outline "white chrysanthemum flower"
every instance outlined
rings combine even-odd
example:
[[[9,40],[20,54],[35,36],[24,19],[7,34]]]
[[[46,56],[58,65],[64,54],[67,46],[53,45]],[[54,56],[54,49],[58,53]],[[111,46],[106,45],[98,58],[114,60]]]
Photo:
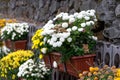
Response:
[[[94,19],[94,21],[97,21],[97,19]]]
[[[92,12],[89,13],[90,16],[94,16],[95,14]]]
[[[86,16],[83,18],[86,20],[90,20],[90,17]]]
[[[53,20],[49,20],[48,23],[49,24],[53,24]]]
[[[61,47],[62,43],[63,42],[59,41],[55,44],[57,44],[57,47]]]
[[[82,28],[78,28],[78,31],[81,32],[85,29]]]
[[[48,38],[47,43],[50,43],[50,39],[49,40]]]
[[[71,32],[71,28],[69,28],[65,31]]]
[[[79,19],[82,19],[83,17],[84,16],[80,14],[76,17]]]
[[[58,66],[56,61],[53,61],[53,67],[55,68],[59,67]]]
[[[93,9],[92,9],[89,11],[94,13],[97,12]]]
[[[85,15],[87,13],[85,11],[81,11],[80,14]]]
[[[89,21],[93,26],[95,24],[94,21]]]
[[[68,24],[69,23],[66,22],[62,23],[62,27],[65,28],[69,27],[68,26]]]
[[[55,42],[56,40],[57,42],[57,36],[56,38],[55,36],[51,38],[51,41]]]
[[[62,20],[68,20],[69,18],[69,16],[64,16],[63,15]]]
[[[66,40],[62,37],[60,37],[60,41],[63,42]]]
[[[56,16],[53,20],[55,20],[62,17],[64,13],[65,12],[62,12]]]
[[[57,47],[57,44],[55,43],[52,44],[53,47]]]
[[[43,48],[42,47],[41,52],[45,54],[47,52],[47,48]]]
[[[62,17],[63,16],[68,16],[68,13],[63,13]]]
[[[52,45],[53,45],[54,41],[50,40],[49,44]]]
[[[69,31],[68,33],[62,33],[62,37],[65,38],[69,37],[70,35]]]
[[[95,40],[98,40],[97,37],[93,36],[91,37]]]
[[[86,25],[89,26],[92,24],[90,22],[86,22]]]
[[[68,42],[72,42],[72,38],[70,37],[68,38],[67,39]]]
[[[69,18],[74,18],[74,15],[69,15]]]
[[[73,31],[77,30],[77,26],[73,26],[72,29]]]
[[[76,12],[75,14],[74,12],[74,17],[76,17],[80,14]]]
[[[71,23],[75,22],[75,18],[69,18],[69,23]]]
[[[86,25],[86,23],[81,23],[81,27],[85,27]]]
[[[5,45],[1,47],[1,50],[6,54],[8,54],[9,51],[10,53],[10,51],[9,47],[8,49]]]

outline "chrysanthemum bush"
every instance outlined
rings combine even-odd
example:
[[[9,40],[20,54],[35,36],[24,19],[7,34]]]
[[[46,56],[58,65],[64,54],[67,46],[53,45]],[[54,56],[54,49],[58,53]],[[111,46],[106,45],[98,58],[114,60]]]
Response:
[[[6,23],[5,27],[1,30],[1,38],[5,40],[9,39],[14,41],[19,40],[23,40],[27,38],[27,35],[29,31],[29,27],[28,23]]]
[[[120,80],[120,69],[115,67],[116,66],[109,67],[108,65],[104,65],[104,67],[102,68],[95,67],[91,67],[90,66],[89,71],[83,71],[83,72],[79,74],[80,79],[77,80]]]
[[[1,59],[0,60],[0,78],[2,78],[12,80],[17,80],[18,77],[17,76],[19,66],[23,63],[29,59],[33,56],[33,52],[29,50],[24,51],[26,50],[17,50],[19,51],[9,53],[9,54]]]
[[[32,59],[30,59],[28,60],[19,67],[19,71],[17,75],[18,77],[28,80],[44,80],[48,79],[49,73],[50,75],[50,70],[46,67],[44,62],[41,61],[37,62],[36,62]]]
[[[62,54],[62,60],[64,60],[68,59],[73,56],[84,55],[86,53],[92,53],[94,47],[97,39],[93,34],[91,30],[95,25],[95,23],[97,20],[95,13],[95,10],[88,10],[86,11],[82,11],[78,13],[71,14],[65,13],[63,12],[57,15],[53,20],[49,20],[43,27],[42,29],[37,30],[35,34],[32,39],[33,43],[33,44],[32,48],[40,50],[41,53],[46,53],[54,51],[56,51]],[[83,47],[83,44],[87,44],[89,50],[86,52]]]

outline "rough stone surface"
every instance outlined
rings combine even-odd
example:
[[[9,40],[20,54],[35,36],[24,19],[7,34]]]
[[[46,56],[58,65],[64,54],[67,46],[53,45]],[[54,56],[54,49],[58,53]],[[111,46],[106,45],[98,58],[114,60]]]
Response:
[[[116,16],[119,17],[120,17],[120,4],[116,7],[115,12]]]
[[[48,19],[52,19],[55,15],[61,12],[67,12],[71,13],[78,12],[82,10],[95,9],[96,11],[97,16],[99,20],[100,21],[104,21],[106,29],[108,27],[113,27],[117,26],[117,28],[120,24],[119,25],[120,15],[120,0],[0,0],[0,5],[3,5],[1,6],[0,7],[0,13],[5,14],[10,17],[17,18],[21,18],[30,20],[34,20],[36,22],[40,22],[40,23],[48,21]]]

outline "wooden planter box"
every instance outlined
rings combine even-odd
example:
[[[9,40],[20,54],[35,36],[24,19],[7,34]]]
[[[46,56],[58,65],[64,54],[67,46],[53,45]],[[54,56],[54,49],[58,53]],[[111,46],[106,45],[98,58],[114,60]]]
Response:
[[[27,45],[27,40],[12,41],[8,40],[6,41],[5,42],[6,46],[11,49],[14,49],[14,51],[19,50],[25,50]]]
[[[58,70],[65,72],[67,72],[72,75],[76,77],[78,77],[79,72],[85,71],[90,69],[88,68],[91,66],[93,66],[94,62],[95,54],[90,54],[82,56],[77,56],[73,57],[68,61],[64,62],[66,63],[61,63],[60,61],[61,55],[60,54],[55,52],[56,53],[52,52],[54,53],[50,53],[50,54],[45,56],[44,59],[44,60],[46,64],[49,68],[52,68],[53,62],[54,61],[56,61],[58,65]]]

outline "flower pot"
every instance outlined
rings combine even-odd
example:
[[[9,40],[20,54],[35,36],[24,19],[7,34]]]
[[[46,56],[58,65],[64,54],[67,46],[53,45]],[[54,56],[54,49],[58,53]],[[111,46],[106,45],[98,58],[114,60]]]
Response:
[[[53,62],[56,61],[58,66],[58,68],[59,70],[64,72],[65,70],[65,64],[61,62],[61,54],[56,52],[53,52],[49,54],[44,56],[44,60],[47,67],[52,68],[53,68]]]
[[[50,63],[48,63],[48,54],[47,57],[44,58],[44,60],[46,64],[46,65],[50,65],[51,66],[50,69],[52,66],[53,61],[56,61],[58,64],[58,70],[65,72],[67,72],[72,75],[76,77],[78,77],[79,72],[85,71],[90,69],[88,68],[91,66],[93,66],[94,62],[95,54],[90,54],[82,56],[77,56],[73,57],[69,60],[64,63],[66,64],[61,63],[60,57],[61,59],[61,55],[62,54],[58,53],[52,52],[54,53],[50,53],[49,55],[50,59],[49,57]]]
[[[23,40],[15,41],[8,40],[6,41],[5,42],[6,46],[11,49],[15,51],[18,50],[25,50],[27,45],[27,40]]]
[[[76,77],[78,77],[78,74],[81,72],[90,70],[89,69],[89,67],[94,65],[95,54],[89,54],[87,55],[81,56],[77,56],[73,57],[68,61],[66,63],[66,68],[68,73]]]
[[[51,59],[50,60],[50,55],[48,54],[49,55],[45,55],[43,59],[45,63],[45,64],[48,68],[52,68]]]

